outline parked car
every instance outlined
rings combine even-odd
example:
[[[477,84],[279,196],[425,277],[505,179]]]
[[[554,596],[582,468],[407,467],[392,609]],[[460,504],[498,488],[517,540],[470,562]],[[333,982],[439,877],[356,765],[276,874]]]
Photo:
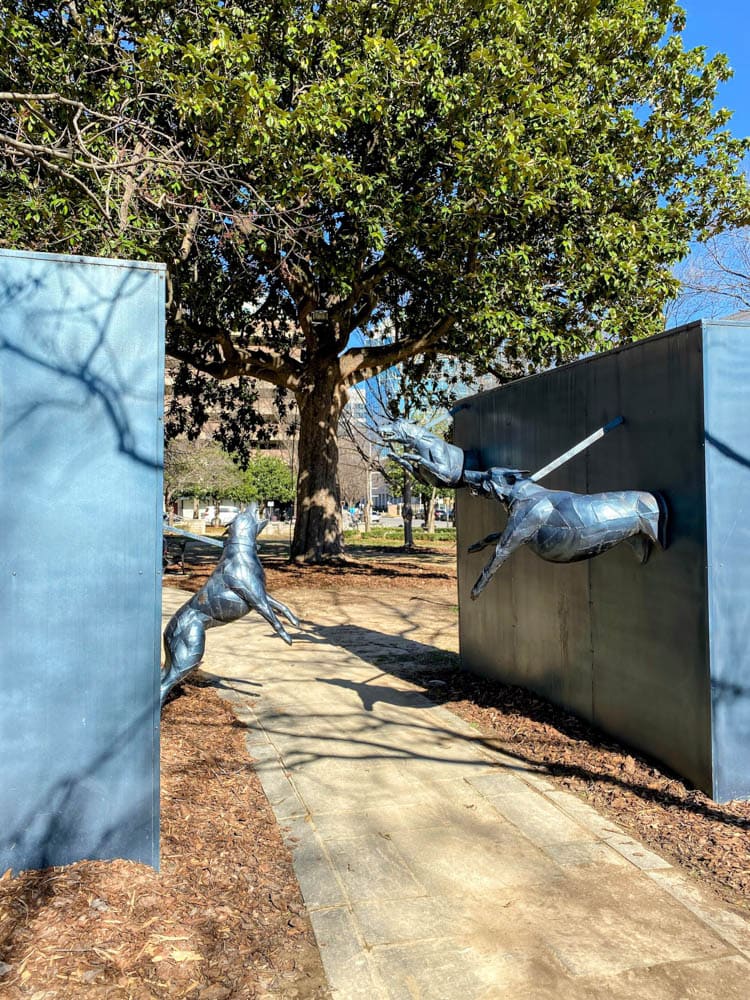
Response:
[[[372,510],[370,516],[370,520],[372,524],[380,523],[381,517],[380,512],[376,510]]]

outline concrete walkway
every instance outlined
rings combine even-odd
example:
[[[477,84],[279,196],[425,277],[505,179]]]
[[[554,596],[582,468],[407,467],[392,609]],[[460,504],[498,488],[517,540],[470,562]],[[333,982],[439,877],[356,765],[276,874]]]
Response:
[[[746,1000],[750,995],[750,924],[574,796],[556,788],[534,769],[485,745],[478,733],[452,713],[435,705],[400,673],[455,646],[455,608],[395,592],[393,601],[305,595],[306,621],[290,649],[256,615],[209,633],[203,670],[219,677],[219,688],[248,727],[248,747],[292,854],[335,1000],[665,1000]],[[166,588],[163,608],[169,616],[188,595]]]

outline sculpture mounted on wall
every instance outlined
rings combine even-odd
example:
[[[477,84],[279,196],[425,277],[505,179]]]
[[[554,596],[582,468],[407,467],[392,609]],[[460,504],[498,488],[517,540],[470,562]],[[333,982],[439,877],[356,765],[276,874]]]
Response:
[[[509,517],[504,531],[492,533],[470,547],[468,552],[476,552],[495,542],[495,553],[472,588],[471,597],[476,599],[506,559],[523,543],[546,561],[565,563],[592,558],[625,541],[629,543],[641,563],[647,562],[653,543],[665,548],[667,509],[663,498],[657,494],[641,491],[626,491],[586,494],[549,490],[536,482],[625,422],[618,416],[532,475],[517,469],[493,468],[483,472],[467,469],[466,454],[458,447],[448,443],[419,425],[399,418],[380,427],[380,437],[389,442],[400,443],[410,450],[401,455],[391,451],[385,453],[421,481],[432,486],[458,488],[467,486],[475,493],[482,493],[500,501],[506,507]]]
[[[170,690],[199,664],[204,655],[206,630],[244,617],[252,609],[257,610],[287,644],[293,641],[277,616],[277,611],[295,626],[300,625],[297,617],[283,604],[268,595],[265,588],[265,574],[257,554],[257,536],[269,522],[257,517],[257,506],[253,504],[232,521],[219,563],[203,587],[172,616],[164,632],[165,663],[161,685],[161,702],[162,706]]]
[[[482,492],[500,501],[508,510],[508,521],[503,531],[491,534],[469,547],[469,552],[480,551],[489,544],[496,543],[494,555],[484,568],[471,591],[471,598],[476,599],[503,563],[520,545],[525,544],[543,559],[553,562],[567,563],[594,557],[624,541],[629,542],[640,562],[645,564],[654,543],[665,548],[666,505],[658,494],[641,491],[626,491],[585,494],[545,489],[520,470],[493,468],[485,472],[465,472],[464,481],[476,492]]]
[[[424,427],[404,419],[399,418],[382,425],[379,429],[380,435],[384,441],[402,444],[408,450],[402,455],[390,450],[386,452],[386,457],[395,461],[421,482],[429,486],[448,488],[461,486],[465,462],[465,455],[462,449],[447,442]]]

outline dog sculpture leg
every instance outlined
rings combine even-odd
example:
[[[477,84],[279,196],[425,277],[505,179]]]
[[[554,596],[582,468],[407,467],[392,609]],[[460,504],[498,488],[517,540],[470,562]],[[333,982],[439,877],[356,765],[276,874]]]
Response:
[[[262,617],[271,625],[274,630],[288,645],[292,645],[292,640],[271,606],[270,603],[259,604],[255,604],[255,608]]]
[[[473,587],[470,595],[473,600],[478,597],[507,558],[518,548],[536,533],[538,526],[524,516],[515,518],[511,515],[505,529],[499,537],[493,557],[486,565]],[[487,539],[478,545],[483,548]]]
[[[164,634],[165,669],[162,675],[160,698],[162,706],[171,689],[186,675],[201,662],[205,649],[205,617],[188,605],[176,616],[171,620]]]
[[[466,550],[470,553],[481,551],[489,545],[497,542],[501,537],[503,533],[501,532],[493,532],[480,541],[474,543]]]
[[[299,620],[295,614],[284,604],[268,595],[268,600],[272,609],[286,617],[289,622],[297,628],[299,625]]]
[[[415,475],[415,469],[411,462],[410,462],[403,456],[391,451],[385,452],[385,457],[392,460],[402,467],[412,475]]]
[[[292,624],[298,624],[296,618],[288,608],[273,599],[263,590],[258,587],[243,587],[233,586],[233,591],[247,606],[247,611],[254,609],[269,623],[274,630],[289,646],[293,641],[274,611],[274,605],[278,605],[278,610],[287,617]]]

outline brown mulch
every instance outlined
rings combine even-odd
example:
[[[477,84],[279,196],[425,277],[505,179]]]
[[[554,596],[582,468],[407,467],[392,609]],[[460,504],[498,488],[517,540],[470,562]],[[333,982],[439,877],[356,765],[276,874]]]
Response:
[[[162,873],[132,861],[82,862],[62,868],[24,872],[12,879],[8,871],[0,881],[0,995],[7,1000],[69,998],[222,1000],[267,997],[321,999],[329,995],[314,937],[278,826],[248,757],[242,728],[224,701],[197,680],[184,686],[182,696],[165,706],[162,723]]]
[[[337,564],[315,566],[294,564],[282,558],[263,559],[267,591],[275,596],[278,592],[313,589],[320,590],[372,590],[374,586],[411,590],[431,589],[442,584],[455,591],[455,569],[429,563],[421,564],[405,555],[383,562],[354,560]],[[164,575],[164,585],[196,591],[205,583],[216,563],[202,564],[186,563],[186,573]]]

